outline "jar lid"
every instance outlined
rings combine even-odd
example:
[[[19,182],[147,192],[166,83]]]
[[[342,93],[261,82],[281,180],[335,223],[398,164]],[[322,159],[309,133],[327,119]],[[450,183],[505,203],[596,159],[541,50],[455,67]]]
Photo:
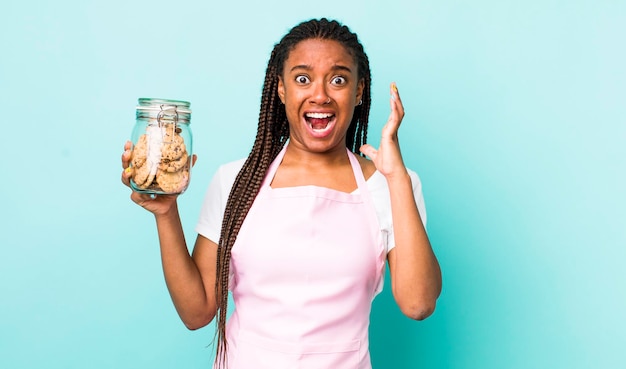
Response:
[[[137,110],[148,111],[158,111],[163,110],[163,107],[168,106],[168,107],[175,106],[178,113],[189,114],[191,113],[190,106],[190,102],[186,101],[156,98],[138,98],[138,104],[139,104],[136,108]]]

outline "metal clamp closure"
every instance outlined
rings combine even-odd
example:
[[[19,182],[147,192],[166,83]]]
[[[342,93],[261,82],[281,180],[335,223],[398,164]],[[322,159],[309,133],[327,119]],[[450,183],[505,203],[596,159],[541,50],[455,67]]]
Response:
[[[167,126],[166,129],[162,129],[163,139],[163,143],[169,144],[173,142],[174,135],[178,129],[178,113],[176,105],[160,105],[160,110],[157,116],[157,123],[159,128],[163,128],[167,124],[161,120],[173,121],[173,124],[168,124],[172,127],[172,131],[169,135],[169,140],[166,140],[167,135],[168,137]]]

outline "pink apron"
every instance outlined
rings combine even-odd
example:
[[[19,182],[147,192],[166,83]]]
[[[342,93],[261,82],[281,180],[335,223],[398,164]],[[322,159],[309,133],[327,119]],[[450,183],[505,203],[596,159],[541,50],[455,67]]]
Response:
[[[269,186],[285,153],[285,147],[270,167],[256,199],[244,222],[232,251],[231,286],[235,309],[227,324],[228,354],[228,369],[371,369],[368,335],[370,308],[382,280],[386,255],[375,210],[360,165],[352,152],[348,154],[359,190],[351,194],[321,187],[307,186],[274,189]]]

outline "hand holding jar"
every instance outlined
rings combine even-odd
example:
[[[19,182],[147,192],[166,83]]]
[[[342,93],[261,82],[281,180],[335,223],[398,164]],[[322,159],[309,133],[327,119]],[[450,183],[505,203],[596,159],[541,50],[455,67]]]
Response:
[[[195,157],[192,152],[192,134],[189,126],[191,114],[190,103],[185,101],[160,99],[140,98],[136,111],[136,120],[130,141],[126,143],[122,157],[122,182],[129,186],[133,191],[133,200],[143,206],[143,202],[155,199],[157,195],[178,195],[183,193],[189,185],[191,170]],[[164,196],[160,196],[164,201],[168,201]]]

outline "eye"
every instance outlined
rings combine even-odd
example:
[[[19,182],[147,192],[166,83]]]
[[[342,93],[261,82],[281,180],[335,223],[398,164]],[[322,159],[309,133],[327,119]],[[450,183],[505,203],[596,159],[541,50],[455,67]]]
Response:
[[[310,82],[309,78],[305,75],[297,75],[295,79],[296,83],[301,84],[306,84]]]
[[[338,86],[342,86],[346,84],[347,82],[346,78],[345,78],[341,76],[336,76],[331,80],[331,84]]]

